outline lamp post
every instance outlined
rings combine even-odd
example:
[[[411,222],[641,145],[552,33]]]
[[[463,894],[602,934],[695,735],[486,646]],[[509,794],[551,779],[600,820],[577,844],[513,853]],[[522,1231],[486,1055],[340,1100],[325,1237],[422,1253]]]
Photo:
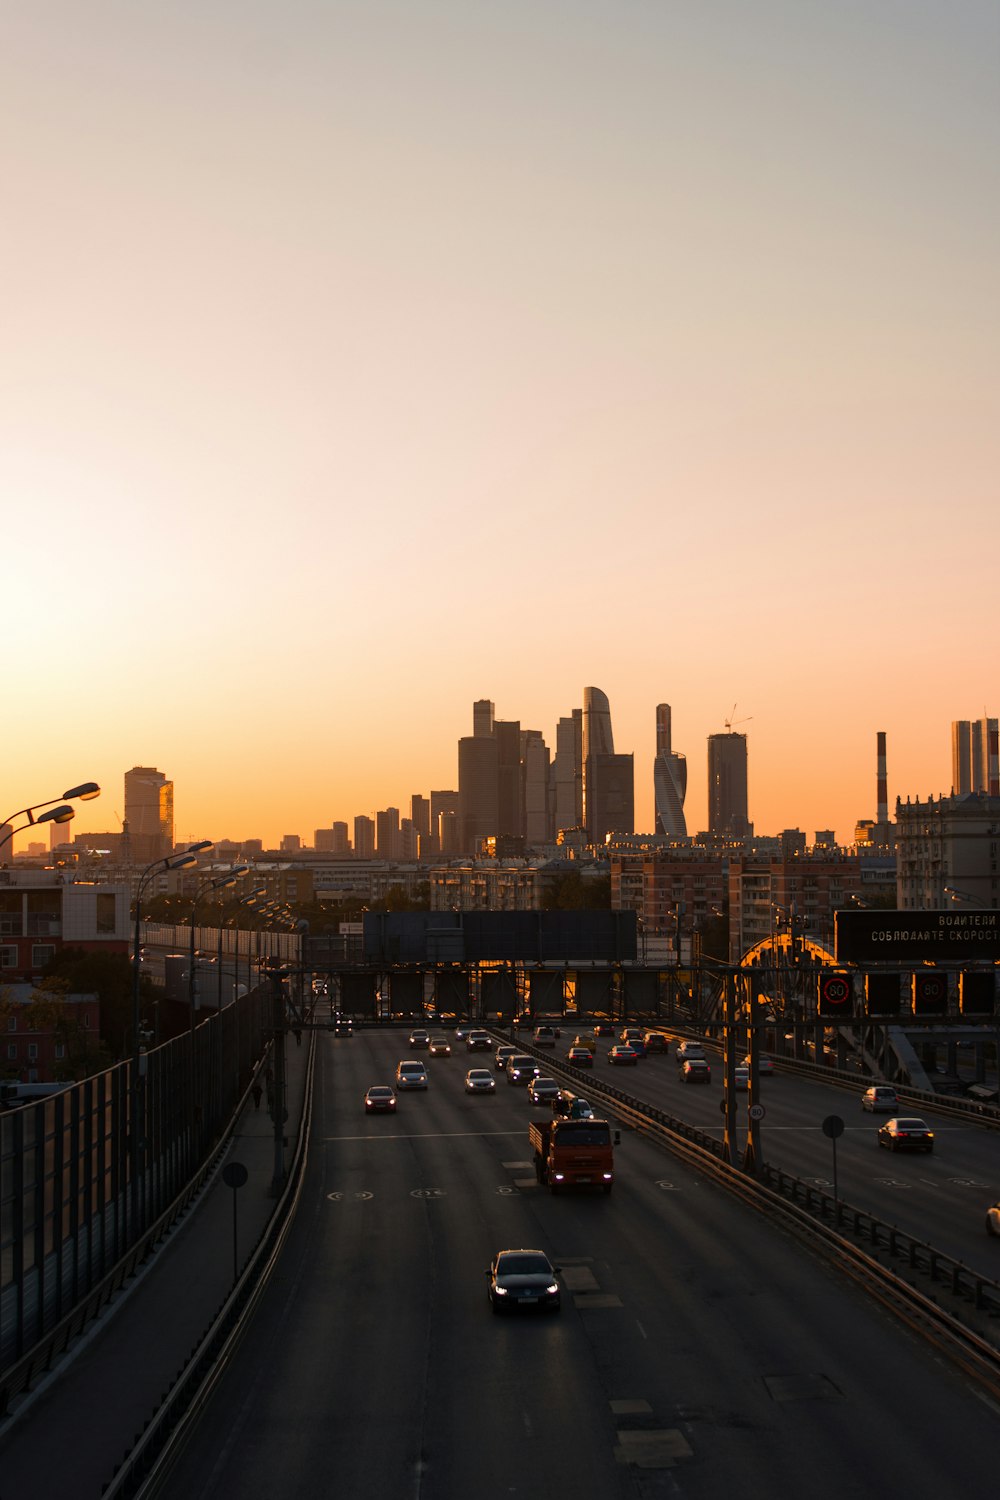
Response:
[[[956,887],[949,885],[943,885],[943,894],[949,897],[954,902],[965,902],[975,907],[986,910],[991,909],[980,897]]]
[[[133,946],[131,1063],[129,1089],[130,1103],[130,1131],[129,1135],[132,1213],[133,1227],[138,1223],[139,1183],[141,1166],[140,1139],[138,1116],[140,1071],[143,1060],[140,1042],[141,914],[142,897],[149,880],[153,875],[167,871],[189,868],[197,864],[197,855],[214,847],[211,840],[203,840],[176,854],[165,856],[153,861],[141,871],[137,885],[135,900],[134,942]]]
[[[0,826],[7,830],[0,839],[0,848],[12,840],[13,836],[29,827],[45,822],[54,822],[60,824],[70,821],[75,815],[75,809],[68,805],[73,800],[91,800],[100,794],[100,786],[95,782],[87,782],[71,788],[62,794],[62,798],[54,798],[11,813]],[[14,818],[27,817],[27,822],[16,828],[12,826]]]
[[[196,1071],[196,1026],[195,1017],[198,1004],[196,937],[196,920],[198,907],[205,896],[214,890],[231,888],[240,877],[248,872],[249,866],[232,866],[229,871],[206,880],[197,889],[192,900],[190,915],[190,937],[188,987],[189,1009],[189,1071],[191,1139],[192,1154],[196,1152],[199,1114]]]

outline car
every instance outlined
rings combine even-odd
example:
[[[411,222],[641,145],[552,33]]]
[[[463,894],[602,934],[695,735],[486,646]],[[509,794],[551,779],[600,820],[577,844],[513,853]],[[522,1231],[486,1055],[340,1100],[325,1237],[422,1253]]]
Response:
[[[683,1040],[678,1043],[675,1052],[675,1057],[679,1067],[687,1059],[705,1059],[705,1052],[701,1043]]]
[[[556,1079],[542,1075],[538,1075],[528,1083],[528,1096],[531,1103],[536,1104],[548,1104],[560,1093],[560,1087]]]
[[[619,1034],[619,1042],[624,1045],[630,1045],[640,1058],[645,1056],[644,1032],[640,1028],[624,1027]]]
[[[350,1017],[343,1016],[338,1014],[334,1019],[333,1025],[334,1035],[342,1037],[353,1037],[353,1023]]]
[[[567,1055],[567,1061],[571,1064],[581,1067],[593,1068],[594,1054],[590,1047],[574,1045],[569,1048]]]
[[[465,1039],[472,1027],[470,1022],[464,1019],[459,1021],[455,1028],[454,1034],[456,1039],[461,1041]]]
[[[757,1071],[759,1077],[770,1076],[774,1075],[774,1066],[770,1057],[758,1054],[757,1061]],[[744,1060],[746,1066],[749,1067],[751,1062],[749,1053]]]
[[[376,1085],[369,1088],[364,1097],[364,1108],[366,1113],[385,1112],[395,1112],[397,1105],[396,1096],[392,1088],[386,1085]]]
[[[593,1119],[597,1116],[592,1105],[585,1099],[574,1094],[571,1090],[561,1089],[551,1103],[552,1114],[566,1118],[575,1119]]]
[[[621,1065],[636,1065],[638,1061],[638,1054],[631,1045],[624,1043],[617,1043],[609,1050],[608,1059],[612,1064]]]
[[[494,1093],[496,1085],[496,1081],[493,1072],[486,1068],[479,1067],[468,1070],[465,1077],[465,1092],[470,1093]]]
[[[398,1063],[396,1074],[396,1085],[398,1090],[409,1089],[428,1089],[428,1075],[424,1063],[418,1060],[403,1060]]]
[[[489,1280],[488,1296],[494,1313],[501,1314],[518,1308],[529,1307],[558,1312],[561,1304],[561,1292],[557,1277],[560,1267],[553,1266],[548,1257],[540,1250],[523,1248],[502,1250],[497,1253],[485,1274]]]
[[[661,1032],[649,1031],[644,1034],[643,1040],[647,1054],[667,1054],[669,1050],[669,1038]]]
[[[987,1232],[989,1235],[1000,1237],[1000,1200],[990,1206],[987,1210],[985,1223]]]
[[[451,1053],[451,1046],[449,1040],[444,1036],[432,1036],[430,1040],[429,1049],[430,1056],[446,1057],[450,1057]]]
[[[886,1112],[891,1114],[895,1113],[899,1106],[899,1100],[895,1088],[888,1086],[871,1086],[863,1093],[861,1101],[862,1109],[872,1112]]]
[[[500,1044],[497,1048],[494,1057],[495,1066],[499,1069],[503,1070],[509,1057],[515,1054],[517,1051],[516,1047],[510,1044]]]
[[[533,1039],[534,1044],[538,1047],[554,1047],[556,1041],[560,1034],[559,1029],[548,1025],[540,1025],[535,1028]]]
[[[416,1029],[410,1032],[408,1040],[408,1045],[413,1049],[425,1049],[429,1048],[430,1042],[430,1037],[428,1032],[423,1029]]]
[[[615,1028],[613,1024],[609,1022],[600,1022],[595,1024],[594,1029],[596,1037],[606,1037],[615,1035]]]
[[[467,1051],[474,1051],[478,1050],[487,1051],[491,1050],[493,1046],[493,1040],[489,1033],[484,1030],[470,1030],[465,1039]]]
[[[596,1032],[592,1029],[584,1029],[574,1036],[572,1046],[581,1046],[587,1048],[593,1053],[597,1050],[598,1041]]]
[[[735,1066],[734,1075],[734,1079],[736,1087],[741,1088],[745,1088],[749,1086],[749,1069],[747,1065],[743,1064],[739,1064]]]
[[[934,1134],[922,1119],[917,1117],[892,1117],[877,1132],[878,1144],[894,1151],[898,1150],[933,1151]]]
[[[711,1083],[711,1070],[706,1058],[690,1058],[685,1061],[680,1071],[680,1079],[686,1083]]]
[[[509,1084],[526,1086],[530,1081],[540,1073],[540,1067],[533,1057],[514,1053],[507,1061],[505,1070]]]

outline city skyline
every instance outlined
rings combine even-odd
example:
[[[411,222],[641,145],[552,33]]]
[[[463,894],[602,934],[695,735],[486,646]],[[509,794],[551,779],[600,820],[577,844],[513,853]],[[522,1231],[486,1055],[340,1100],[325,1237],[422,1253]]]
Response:
[[[7,192],[5,341],[0,349],[0,489],[5,519],[8,716],[1,779],[11,809],[89,777],[106,789],[65,831],[114,830],[129,766],[159,766],[176,786],[176,836],[278,840],[457,785],[456,743],[478,698],[556,744],[556,722],[596,682],[613,704],[615,749],[635,757],[635,828],[654,831],[655,705],[670,703],[674,747],[686,757],[688,832],[707,826],[707,741],[730,721],[749,741],[749,815],[757,830],[834,828],[841,843],[876,809],[876,733],[886,732],[889,803],[950,792],[951,725],[995,710],[1000,215],[995,74],[1000,12],[975,0],[840,9],[784,0],[690,6],[400,0],[211,9],[41,0],[7,19],[0,68]]]
[[[684,803],[688,838],[711,829],[707,767],[713,741],[746,741],[749,817],[756,836],[767,837],[797,827],[810,843],[817,832],[834,829],[838,845],[852,844],[857,822],[879,816],[882,796],[887,794],[889,819],[893,817],[896,799],[918,801],[959,790],[946,781],[935,790],[898,787],[893,783],[891,745],[884,731],[873,733],[868,749],[867,800],[842,828],[831,818],[808,823],[786,819],[765,825],[754,813],[753,789],[755,770],[752,740],[736,719],[722,731],[710,731],[700,756],[673,748],[675,753],[697,767],[691,779],[702,794],[700,804],[693,803],[689,784]],[[294,836],[310,847],[316,832],[329,832],[335,824],[345,825],[352,840],[355,818],[371,819],[373,836],[378,815],[395,811],[399,818],[410,818],[411,797],[426,798],[430,807],[433,793],[457,800],[458,763],[453,740],[454,787],[443,788],[443,775],[428,787],[414,787],[393,797],[376,798],[364,809],[340,805],[328,819],[309,815],[308,809],[295,827],[287,820],[261,825],[249,821],[237,830],[210,829],[188,824],[182,817],[176,823],[176,843],[207,836],[217,842],[261,839],[266,849],[279,849],[283,838]],[[94,778],[103,788],[101,799],[78,804],[74,820],[66,826],[44,825],[19,829],[12,842],[12,851],[23,852],[45,831],[46,839],[71,842],[75,836],[89,831],[111,833],[121,830],[121,815],[108,809],[128,806],[128,781],[140,771],[145,779],[168,787],[171,813],[179,779],[154,768],[134,766],[130,771],[115,771]],[[635,790],[635,834],[659,835],[654,799],[654,759],[645,769],[636,755]],[[671,721],[668,705],[657,704],[654,733],[660,749],[672,739],[672,731],[663,727]],[[465,723],[455,728],[470,728],[482,707],[495,708],[492,700],[480,699],[465,706]],[[939,757],[944,765],[951,751],[955,721],[940,730],[947,744]],[[555,755],[555,728],[540,731],[548,748]],[[579,691],[597,695],[607,711],[609,695],[594,688]],[[638,809],[647,804],[649,821],[644,821]],[[179,787],[181,808],[185,805],[184,787]],[[496,723],[508,722],[503,714],[496,715]]]

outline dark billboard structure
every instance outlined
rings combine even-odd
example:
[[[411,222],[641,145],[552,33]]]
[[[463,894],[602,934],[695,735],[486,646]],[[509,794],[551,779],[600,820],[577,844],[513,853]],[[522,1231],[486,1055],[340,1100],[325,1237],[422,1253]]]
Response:
[[[875,963],[905,964],[911,961],[930,961],[960,963],[1000,961],[1000,912],[987,910],[953,911],[898,911],[851,910],[835,912],[835,949],[837,962],[864,965]]]
[[[482,962],[563,963],[584,962],[595,963],[635,962],[637,957],[637,925],[634,910],[570,911],[366,913],[364,920],[364,962],[369,963],[478,963]]]

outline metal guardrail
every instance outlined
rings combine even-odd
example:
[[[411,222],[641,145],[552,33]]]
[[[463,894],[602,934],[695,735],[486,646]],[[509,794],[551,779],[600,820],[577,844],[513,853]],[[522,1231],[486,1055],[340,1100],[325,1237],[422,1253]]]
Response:
[[[987,1378],[1000,1395],[1000,1327],[989,1330],[991,1338],[940,1307],[874,1257],[881,1251],[912,1274],[919,1274],[952,1297],[963,1311],[970,1307],[986,1320],[1000,1317],[1000,1282],[976,1273],[960,1261],[866,1212],[830,1195],[780,1169],[763,1164],[755,1176],[725,1161],[720,1140],[608,1083],[588,1076],[585,1093],[607,1105],[610,1100],[613,1112],[636,1129],[647,1133],[751,1203],[788,1210],[800,1226],[806,1226],[830,1250],[845,1258],[868,1279],[890,1289],[897,1303],[904,1303],[955,1344],[961,1345],[975,1362],[977,1378]],[[544,1062],[551,1071],[581,1087],[581,1074],[543,1050],[519,1042],[517,1047]],[[842,1232],[848,1229],[861,1243],[852,1243]],[[816,1071],[825,1076],[831,1071],[820,1066]]]

